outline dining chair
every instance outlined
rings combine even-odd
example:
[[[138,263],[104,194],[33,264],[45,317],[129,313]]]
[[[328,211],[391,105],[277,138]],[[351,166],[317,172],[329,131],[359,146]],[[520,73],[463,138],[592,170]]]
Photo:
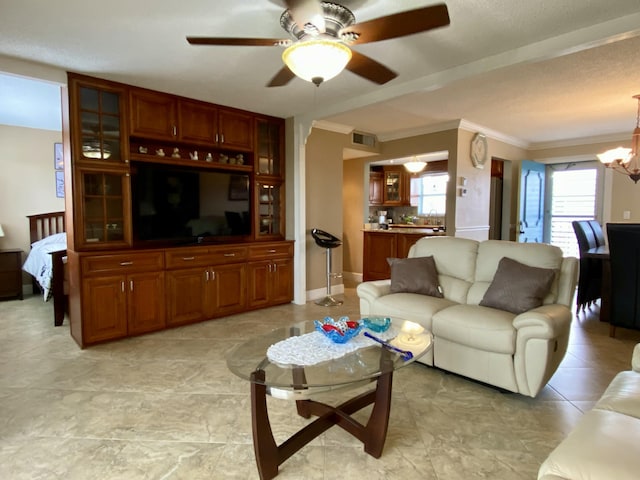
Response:
[[[640,224],[607,223],[606,227],[609,245],[611,276],[611,299],[610,336],[615,336],[615,328],[619,327],[640,330]]]
[[[596,300],[601,298],[602,286],[602,260],[595,258],[588,258],[585,253],[590,249],[598,247],[598,240],[593,228],[590,226],[589,221],[573,221],[572,224],[578,243],[580,256],[579,263],[579,269],[578,288],[576,300],[577,311],[584,310]]]

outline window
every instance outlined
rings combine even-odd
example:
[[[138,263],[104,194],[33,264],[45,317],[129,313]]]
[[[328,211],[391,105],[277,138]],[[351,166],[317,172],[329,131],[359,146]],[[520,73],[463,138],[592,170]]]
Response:
[[[446,212],[446,197],[447,183],[449,178],[447,173],[434,173],[423,175],[419,177],[411,177],[411,198],[410,196],[411,206],[418,206],[418,215],[431,215],[444,216]]]
[[[597,218],[599,185],[598,180],[598,169],[593,162],[579,164],[554,165],[550,171],[550,199],[549,230],[550,234],[549,243],[561,248],[565,256],[572,256],[579,257],[578,245],[572,225],[573,220],[589,220]]]

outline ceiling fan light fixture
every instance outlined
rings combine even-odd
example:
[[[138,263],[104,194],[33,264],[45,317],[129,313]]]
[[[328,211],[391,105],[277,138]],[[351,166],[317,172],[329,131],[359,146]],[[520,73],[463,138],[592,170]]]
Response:
[[[341,73],[351,59],[352,53],[349,47],[338,41],[319,38],[296,43],[287,48],[283,53],[282,58],[287,67],[298,77],[317,85],[334,77]]]

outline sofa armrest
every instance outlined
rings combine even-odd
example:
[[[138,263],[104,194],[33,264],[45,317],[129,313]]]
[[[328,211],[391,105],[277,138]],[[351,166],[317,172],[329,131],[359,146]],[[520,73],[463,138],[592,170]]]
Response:
[[[378,298],[391,293],[390,286],[391,282],[389,278],[385,280],[380,280],[364,282],[358,285],[356,289],[357,294],[360,299],[360,314],[364,316],[371,313],[371,306],[375,301]]]
[[[572,318],[572,312],[568,307],[558,304],[548,304],[521,314],[514,318],[513,324],[517,331],[514,358],[514,366],[518,388],[520,393],[534,397],[546,384],[558,367],[566,352]]]
[[[531,338],[556,338],[560,335],[565,333],[570,326],[572,315],[570,309],[564,305],[556,304],[548,304],[536,308],[518,315],[514,318],[513,323],[514,328],[519,331],[518,336],[521,331]]]
[[[640,373],[640,343],[638,343],[634,348],[633,354],[632,357],[632,367],[633,371]]]

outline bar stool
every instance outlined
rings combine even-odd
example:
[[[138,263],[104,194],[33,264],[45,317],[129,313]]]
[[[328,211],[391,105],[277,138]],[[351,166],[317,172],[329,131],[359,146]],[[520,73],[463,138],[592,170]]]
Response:
[[[318,246],[326,249],[326,271],[327,293],[325,297],[315,302],[317,305],[326,306],[335,306],[342,305],[343,301],[335,299],[331,294],[331,278],[342,278],[342,273],[331,273],[332,249],[336,248],[342,244],[342,240],[327,232],[315,228],[311,230],[311,234]]]

